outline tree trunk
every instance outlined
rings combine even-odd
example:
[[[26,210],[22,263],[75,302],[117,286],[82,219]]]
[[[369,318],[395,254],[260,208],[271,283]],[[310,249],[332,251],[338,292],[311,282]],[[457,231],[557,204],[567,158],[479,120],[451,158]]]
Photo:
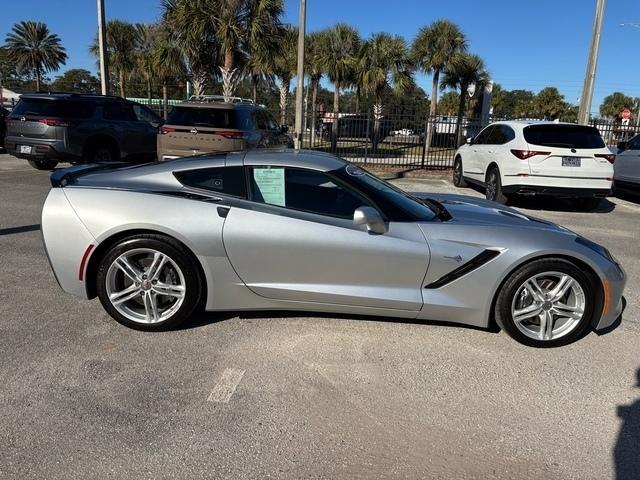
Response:
[[[119,83],[120,95],[122,98],[126,98],[125,96],[126,92],[125,77],[125,72],[121,70],[119,73]]]
[[[383,108],[381,95],[377,94],[375,100],[373,107],[374,122],[374,126],[372,138],[372,150],[375,154],[378,150],[378,146],[380,141],[380,130],[382,115]]]
[[[430,102],[429,117],[427,122],[427,126],[425,134],[425,157],[429,150],[431,145],[434,132],[436,110],[437,104],[437,100],[439,79],[440,71],[436,69],[433,74],[432,92]]]
[[[340,83],[336,81],[335,86],[334,94],[333,115],[333,120],[331,134],[331,150],[333,154],[337,153],[338,126],[339,110],[339,101]]]
[[[461,85],[460,97],[459,101],[458,114],[456,122],[456,130],[455,128],[456,136],[456,148],[462,144],[462,130],[461,125],[463,116],[464,116],[466,97],[465,97],[467,86]]]
[[[151,107],[152,99],[152,92],[151,79],[149,76],[147,79],[147,90],[148,106]]]
[[[162,86],[163,104],[163,117],[165,121],[167,120],[168,116],[168,94],[167,83],[166,78],[163,82]]]
[[[38,65],[37,64],[35,69],[36,81],[36,91],[39,92],[41,87],[41,78],[40,69]]]
[[[280,85],[280,103],[279,101],[280,107],[280,125],[286,125],[286,112],[288,96],[290,85],[290,79],[286,79],[282,78]]]
[[[259,79],[260,78],[256,75],[252,75],[252,99],[254,103],[257,103],[257,87]]]
[[[222,73],[223,81],[223,95],[228,102],[234,95],[239,75],[237,75],[237,70],[234,63],[234,50],[229,48],[225,50],[224,67],[220,68]]]
[[[193,95],[198,96],[204,95],[206,86],[207,78],[207,72],[200,70],[193,72],[192,78],[193,90]]]
[[[336,114],[339,112],[339,100],[340,84],[336,81],[334,92],[333,112]]]
[[[315,78],[312,82],[311,111],[311,147],[313,147],[315,143],[316,131],[316,126],[319,119],[319,116],[316,111],[317,101],[317,97],[319,80]]]

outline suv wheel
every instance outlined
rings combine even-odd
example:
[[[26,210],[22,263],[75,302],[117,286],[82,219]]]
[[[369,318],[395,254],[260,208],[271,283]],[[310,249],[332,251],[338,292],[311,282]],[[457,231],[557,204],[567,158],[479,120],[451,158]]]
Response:
[[[34,168],[38,170],[52,170],[57,166],[58,162],[59,161],[53,160],[28,160],[28,163]]]
[[[487,174],[486,178],[485,187],[486,199],[493,201],[503,204],[507,204],[509,198],[503,193],[502,189],[500,172],[497,167],[493,167]]]
[[[87,158],[87,162],[91,163],[104,162],[113,162],[118,160],[118,156],[114,149],[108,145],[102,144],[98,144],[90,149]]]

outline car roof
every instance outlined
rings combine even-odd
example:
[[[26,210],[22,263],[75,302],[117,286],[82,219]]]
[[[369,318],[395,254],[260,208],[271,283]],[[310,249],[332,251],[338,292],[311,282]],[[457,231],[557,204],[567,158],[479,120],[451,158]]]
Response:
[[[571,125],[575,126],[576,124],[568,122],[560,122],[545,120],[533,120],[522,119],[518,120],[506,120],[493,122],[486,126],[497,125],[506,125],[511,127],[515,129],[521,130],[529,126],[534,125]]]
[[[112,101],[129,102],[128,100],[115,96],[106,96],[94,94],[82,94],[58,92],[52,92],[48,93],[25,93],[20,96],[21,99],[35,99],[58,100],[82,100],[105,101]]]

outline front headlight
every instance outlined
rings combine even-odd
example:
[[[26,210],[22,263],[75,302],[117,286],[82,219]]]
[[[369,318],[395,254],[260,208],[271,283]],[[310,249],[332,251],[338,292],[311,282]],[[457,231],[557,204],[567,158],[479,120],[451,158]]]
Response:
[[[577,236],[575,240],[578,243],[586,247],[599,254],[614,264],[618,263],[612,255],[607,248],[582,236]]]

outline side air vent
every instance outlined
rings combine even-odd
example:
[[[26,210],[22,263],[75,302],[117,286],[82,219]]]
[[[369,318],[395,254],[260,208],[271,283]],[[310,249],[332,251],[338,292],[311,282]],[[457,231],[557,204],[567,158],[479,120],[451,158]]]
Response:
[[[486,249],[478,255],[456,269],[452,271],[435,281],[426,286],[427,289],[436,289],[446,285],[454,281],[472,271],[478,268],[492,259],[499,255],[499,251]]]

